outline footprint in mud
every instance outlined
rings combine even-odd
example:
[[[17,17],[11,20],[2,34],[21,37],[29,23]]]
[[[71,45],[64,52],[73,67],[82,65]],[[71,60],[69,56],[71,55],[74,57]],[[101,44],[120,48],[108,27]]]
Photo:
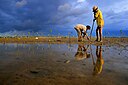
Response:
[[[66,56],[66,53],[61,54],[65,56]]]
[[[55,61],[58,62],[58,63],[63,62],[59,60]]]
[[[27,78],[21,74],[15,74],[14,76],[9,79],[6,83],[8,85],[9,84],[10,85],[10,84],[14,85],[18,85],[22,82],[23,84],[25,82]]]
[[[53,72],[48,69],[36,69],[34,70],[35,69],[29,71],[28,76],[33,77],[46,77],[52,75]]]
[[[113,72],[112,70],[108,69],[104,70],[108,73]]]
[[[39,70],[30,70],[30,73],[36,74],[39,73]]]
[[[66,61],[63,62],[65,63],[70,63],[70,60],[66,60]]]
[[[87,64],[82,64],[84,66]]]
[[[118,55],[121,55],[119,52]]]

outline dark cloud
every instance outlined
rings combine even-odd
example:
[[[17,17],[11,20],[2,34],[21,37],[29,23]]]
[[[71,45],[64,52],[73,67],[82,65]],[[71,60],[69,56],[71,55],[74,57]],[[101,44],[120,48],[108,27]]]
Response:
[[[56,32],[60,31],[65,32],[70,31],[74,28],[72,27],[78,23],[85,24],[92,24],[93,15],[92,14],[92,6],[95,4],[99,5],[101,9],[105,10],[104,7],[104,6],[109,7],[109,4],[111,5],[117,1],[115,0],[111,2],[110,0],[101,2],[102,3],[96,3],[100,1],[98,0],[95,2],[92,0],[0,0],[0,33],[9,32],[9,33],[15,30],[17,32],[22,31],[26,32],[27,31],[32,31],[36,32],[41,31],[45,33],[49,32],[50,29],[52,29],[56,31]],[[118,13],[114,13],[116,12],[112,10],[108,10],[103,13],[105,16],[104,15],[105,23],[107,23],[111,25],[107,25],[109,26],[113,26],[111,24],[113,24],[117,22],[119,24],[118,22],[123,23],[120,25],[122,25],[126,24],[127,18],[127,11]],[[108,3],[106,3],[107,1]],[[124,19],[124,23],[123,21]],[[112,23],[109,23],[110,22]]]
[[[48,21],[50,21],[52,16],[56,15],[58,5],[59,5],[60,0],[52,1],[54,0],[46,0],[48,1],[40,0],[0,0],[0,24],[1,30],[0,32],[4,32],[12,30],[20,30],[18,31],[32,30],[37,31],[41,29],[43,25],[47,25],[49,24]]]
[[[45,30],[47,31],[51,26],[58,27],[65,27],[69,28],[74,22],[74,20],[78,21],[78,17],[83,16],[81,15],[85,13],[83,12],[87,12],[88,10],[82,7],[83,4],[79,2],[78,4],[77,1],[71,0],[72,1],[66,0],[31,0],[0,0],[0,27],[1,31],[0,32],[5,32],[14,30],[21,31],[36,31]],[[67,25],[71,24],[70,25],[70,26]],[[76,7],[79,6],[81,7]],[[61,26],[64,25],[66,26]]]
[[[89,8],[85,5],[87,5],[87,2],[84,0],[80,1],[82,0],[77,0],[73,1],[71,0],[69,3],[68,1],[64,3],[59,5],[58,8],[57,15],[54,16],[52,20],[53,21],[49,23],[63,25],[69,26],[70,24],[70,26],[75,24],[76,23],[83,23],[81,22],[86,21],[84,20],[88,17],[90,9],[89,11]],[[85,19],[81,19],[84,17]]]

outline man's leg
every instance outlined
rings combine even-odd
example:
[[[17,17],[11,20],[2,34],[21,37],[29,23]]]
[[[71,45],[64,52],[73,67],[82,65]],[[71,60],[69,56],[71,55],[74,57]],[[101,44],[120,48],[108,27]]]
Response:
[[[102,27],[99,27],[99,30],[100,40],[102,43]]]
[[[96,37],[97,37],[95,41],[98,41],[98,35],[99,27],[97,27],[96,32]]]

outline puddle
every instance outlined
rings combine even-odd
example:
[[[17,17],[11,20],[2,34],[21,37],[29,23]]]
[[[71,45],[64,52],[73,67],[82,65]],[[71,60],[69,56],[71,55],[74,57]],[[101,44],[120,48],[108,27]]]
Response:
[[[0,85],[7,84],[19,85],[23,83],[25,84],[23,85],[31,84],[31,82],[40,83],[43,81],[45,81],[43,84],[51,85],[52,83],[57,84],[63,83],[62,84],[62,85],[69,84],[77,84],[81,85],[85,84],[90,85],[119,85],[127,85],[128,83],[128,73],[127,75],[128,67],[128,55],[127,49],[125,49],[114,46],[109,47],[104,45],[104,46],[87,45],[83,44],[0,44]]]

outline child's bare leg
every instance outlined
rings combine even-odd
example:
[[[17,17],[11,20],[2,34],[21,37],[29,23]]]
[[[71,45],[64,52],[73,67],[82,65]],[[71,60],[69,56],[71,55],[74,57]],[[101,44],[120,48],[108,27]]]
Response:
[[[80,29],[76,28],[74,29],[77,31],[78,41],[79,41],[83,40],[81,38],[81,34],[82,36]]]
[[[78,41],[82,41],[82,34],[80,30],[77,30],[78,37]]]

